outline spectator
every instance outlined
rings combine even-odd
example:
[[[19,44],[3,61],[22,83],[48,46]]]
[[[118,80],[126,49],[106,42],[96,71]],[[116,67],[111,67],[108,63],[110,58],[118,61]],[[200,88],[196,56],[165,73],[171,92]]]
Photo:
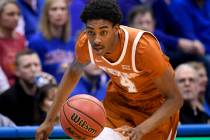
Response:
[[[207,85],[209,80],[208,81],[207,73],[206,69],[203,63],[199,62],[189,62],[189,66],[190,65],[197,71],[199,79],[199,95],[198,97],[200,102],[204,105],[205,111],[210,117],[210,107],[208,103],[207,104],[207,99],[206,97],[210,96],[209,90],[207,90],[208,85],[207,87]]]
[[[183,5],[177,6],[180,4],[187,3],[191,2],[195,4],[196,0],[188,0],[184,1],[176,0],[156,0],[153,4],[154,16],[155,14],[157,28],[161,30],[165,33],[171,35],[172,38],[169,38],[170,44],[166,45],[167,44],[163,42],[164,45],[167,50],[167,54],[170,58],[170,61],[174,68],[178,65],[186,62],[193,61],[202,62],[205,66],[207,73],[208,78],[210,78],[210,64],[208,59],[206,56],[206,50],[207,50],[205,46],[199,38],[194,38],[186,36],[188,33],[192,35],[190,31],[187,30],[192,27],[191,25],[186,22],[185,22],[190,17],[185,17],[184,13],[178,10],[178,11],[175,9],[180,9],[187,10],[187,12],[192,14],[197,12],[195,12],[198,8],[194,10],[188,6],[184,7],[183,9]],[[163,38],[164,36],[160,34],[161,35],[156,35],[159,39],[160,40],[165,41],[167,40]],[[206,97],[207,102],[210,107],[210,95],[207,94]],[[203,19],[194,19],[193,23],[203,22]],[[207,93],[209,92],[210,88],[210,83],[208,80],[207,89]],[[205,26],[203,31],[207,32],[209,26]],[[209,2],[206,1],[204,7],[208,7],[209,3]],[[195,16],[189,16],[192,17],[197,18],[198,14]],[[208,11],[210,8],[205,8],[207,9],[203,11]],[[196,25],[196,28],[201,26]],[[208,35],[205,36],[208,38]],[[210,22],[206,22],[206,24],[208,23]],[[202,3],[203,0],[201,0]],[[203,28],[198,28],[201,29]]]
[[[152,4],[154,0],[115,0],[117,1],[123,16],[122,23],[123,25],[127,25],[128,24],[128,20],[127,19],[128,15],[132,8],[133,9],[135,6],[144,4],[148,5],[151,5]]]
[[[173,11],[171,11],[171,0],[155,0],[151,6],[152,6],[153,11],[156,22],[156,28],[162,31],[175,37],[183,37],[182,31],[180,27],[181,27],[178,21],[176,21],[175,17],[173,15]],[[176,43],[175,45],[177,45]]]
[[[41,32],[33,36],[29,42],[29,47],[38,53],[39,57],[40,57],[43,68],[43,71],[47,72],[51,74],[56,77],[57,82],[59,82],[60,81],[63,74],[68,65],[72,62],[73,58],[74,45],[74,41],[73,39],[69,37],[69,18],[67,4],[65,0],[46,0],[43,10],[42,18],[40,22],[41,30]]]
[[[8,80],[1,67],[0,68],[0,82],[1,80],[0,85],[0,94],[9,88],[9,85]]]
[[[180,122],[183,124],[190,124],[207,123],[209,120],[210,119],[206,113],[205,114],[204,108],[202,104],[200,104],[198,97],[199,92],[198,85],[198,75],[194,68],[187,64],[181,64],[176,68],[175,73],[176,74],[175,77],[178,87],[182,95],[184,100],[184,104],[180,111]]]
[[[210,77],[210,67],[208,66],[210,63],[210,37],[209,39],[210,33],[210,7],[210,1],[208,0],[187,0],[183,1],[179,0],[173,0],[171,4],[170,9],[173,10],[173,15],[179,23],[180,25],[180,29],[182,29],[183,35],[184,37],[189,38],[194,40],[198,40],[202,43],[197,43],[198,45],[201,44],[204,46],[205,50],[205,59],[207,59],[207,62],[205,62],[205,65],[207,69],[207,74],[209,79]],[[206,99],[208,106],[210,106],[210,95],[207,94]],[[208,86],[207,89],[209,93],[210,87],[210,82],[208,82]]]
[[[26,50],[17,54],[16,59],[16,72],[17,78],[14,85],[6,91],[0,95],[0,113],[8,117],[17,125],[30,125],[34,124],[34,105],[35,97],[39,89],[36,85],[34,81],[35,81],[35,76],[39,75],[40,76],[49,81],[53,81],[53,77],[46,73],[42,73],[41,68],[40,61],[37,54],[34,52],[30,50]]]
[[[210,56],[210,37],[209,39],[210,33],[210,1],[208,0],[183,0],[185,1],[179,0],[173,0],[170,8],[173,10],[173,15],[177,20],[181,26],[182,31],[183,29],[184,37],[194,40],[199,40],[204,46],[206,51],[206,55]]]
[[[15,60],[15,56],[17,52],[19,52],[25,48],[25,40],[24,36],[21,35],[15,31],[15,29],[17,26],[20,14],[20,11],[18,6],[15,0],[1,0],[0,3],[0,49],[0,65],[7,77],[10,85],[11,85],[14,83],[15,79],[15,66],[14,64]]]
[[[42,10],[45,0],[17,0],[18,3],[20,7],[21,13],[23,16],[25,28],[24,31],[25,29],[25,35],[28,41],[30,38],[30,37],[38,31],[38,24],[39,20]]]
[[[39,93],[37,95],[35,109],[35,122],[37,125],[41,124],[44,120],[46,116],[47,111],[51,108],[50,107],[52,104],[57,91],[57,85],[55,84],[47,84],[43,85],[40,89]],[[59,123],[59,114],[56,122]]]
[[[128,16],[128,25],[135,28],[140,29],[154,33],[154,35],[158,36],[160,32],[161,33],[163,34],[164,33],[159,30],[155,29],[155,20],[153,16],[152,9],[148,6],[144,5],[140,5],[140,6],[133,7],[130,12]],[[161,39],[159,39],[161,48],[165,53],[165,49],[163,43],[162,44]]]
[[[156,25],[157,29],[158,29],[165,33],[166,34],[160,34],[156,36],[164,43],[165,47],[167,50],[167,54],[170,58],[170,62],[171,62],[174,68],[178,65],[189,61],[200,61],[202,62],[207,60],[204,60],[205,49],[202,43],[198,40],[190,38],[188,38],[184,36],[185,32],[183,32],[182,28],[179,21],[177,20],[176,15],[181,16],[172,10],[173,5],[172,5],[174,1],[168,0],[156,0],[153,4],[153,10],[156,21]],[[183,19],[179,20],[182,21]],[[205,66],[208,67],[210,66]]]
[[[184,53],[194,56],[196,56],[193,51],[193,47],[194,41],[188,39],[182,38],[178,38],[171,35],[165,33],[161,30],[155,28],[155,21],[152,10],[149,6],[143,5],[140,6],[137,6],[132,9],[128,17],[128,21],[129,25],[134,27],[149,31],[154,33],[157,38],[159,39],[161,46],[162,50],[171,58],[171,62],[174,64],[174,68],[177,64],[177,60],[179,64],[180,62],[178,61],[188,61],[186,60],[184,60],[176,56],[177,53],[175,53],[176,52],[180,52],[180,54],[178,55],[184,56]],[[177,50],[174,52],[174,50],[172,55],[171,53],[171,47],[178,47],[175,45],[178,45],[179,49],[175,49]],[[189,60],[193,59],[197,59],[192,57]]]
[[[192,66],[196,71],[198,73],[198,77],[199,93],[199,99],[203,104],[205,100],[205,95],[207,91],[206,89],[207,87],[208,79],[206,69],[203,63],[199,62],[189,62],[188,64]]]
[[[93,64],[89,64],[84,68],[84,72],[83,75],[80,80],[73,92],[72,91],[71,96],[73,96],[79,94],[87,94],[91,95],[95,97],[99,100],[102,101],[104,98],[106,94],[106,86],[108,79],[108,78],[102,70],[98,68]]]

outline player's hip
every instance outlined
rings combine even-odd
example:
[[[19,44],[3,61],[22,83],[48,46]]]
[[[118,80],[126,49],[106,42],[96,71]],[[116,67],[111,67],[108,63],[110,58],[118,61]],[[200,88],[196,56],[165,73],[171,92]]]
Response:
[[[177,127],[179,120],[179,115],[180,114],[176,113],[168,119],[164,121],[161,125],[151,132],[145,135],[142,140],[149,140],[153,139],[158,140],[174,140],[174,139],[176,135]],[[141,113],[135,114],[136,113],[126,114],[117,114],[114,112],[107,111],[107,122],[106,126],[112,128],[117,128],[121,126],[126,125],[134,127],[138,125],[148,118],[150,116],[143,114],[145,113],[139,114]]]

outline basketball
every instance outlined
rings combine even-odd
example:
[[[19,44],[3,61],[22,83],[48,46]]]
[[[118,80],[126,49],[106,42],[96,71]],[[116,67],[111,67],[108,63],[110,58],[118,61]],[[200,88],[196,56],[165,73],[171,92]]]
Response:
[[[60,111],[60,119],[61,125],[65,133],[70,137],[76,140],[87,140],[92,139],[100,134],[101,132],[104,128],[106,121],[106,113],[102,103],[99,100],[92,96],[85,94],[80,94],[72,97],[67,100],[63,105]]]

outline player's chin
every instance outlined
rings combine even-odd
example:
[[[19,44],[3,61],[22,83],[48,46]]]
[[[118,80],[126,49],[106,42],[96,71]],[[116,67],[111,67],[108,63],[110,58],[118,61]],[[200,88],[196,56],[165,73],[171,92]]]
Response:
[[[105,53],[106,52],[102,49],[96,49],[98,50],[94,49],[94,53],[97,55],[103,56]]]

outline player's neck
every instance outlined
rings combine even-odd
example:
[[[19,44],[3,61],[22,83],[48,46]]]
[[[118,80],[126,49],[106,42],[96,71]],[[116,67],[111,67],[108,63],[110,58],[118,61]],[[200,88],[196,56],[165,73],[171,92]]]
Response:
[[[111,62],[116,62],[119,58],[121,54],[123,48],[121,44],[121,39],[118,33],[116,36],[115,42],[114,40],[112,47],[113,46],[111,51],[110,52],[110,53],[105,54],[104,57]]]

